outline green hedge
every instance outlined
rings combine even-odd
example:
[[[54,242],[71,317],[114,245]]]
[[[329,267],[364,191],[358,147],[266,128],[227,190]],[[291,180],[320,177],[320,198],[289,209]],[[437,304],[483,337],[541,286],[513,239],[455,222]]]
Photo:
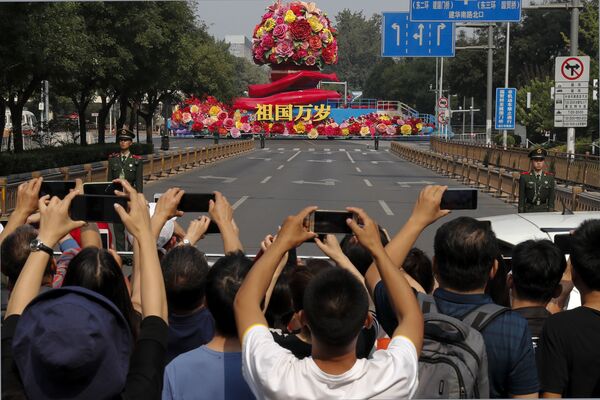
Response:
[[[108,144],[95,144],[84,146],[76,145],[72,144],[59,147],[50,147],[39,149],[29,150],[18,154],[10,153],[0,153],[0,175],[5,176],[13,174],[21,173],[81,164],[90,163],[107,160],[109,154],[120,151],[118,145],[114,143]],[[138,155],[153,153],[153,144],[134,143],[131,147],[131,152]]]

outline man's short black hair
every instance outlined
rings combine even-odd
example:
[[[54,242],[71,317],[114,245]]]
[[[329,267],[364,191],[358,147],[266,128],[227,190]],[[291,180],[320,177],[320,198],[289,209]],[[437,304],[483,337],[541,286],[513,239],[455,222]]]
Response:
[[[560,249],[554,243],[549,240],[527,240],[514,247],[512,254],[512,272],[514,285],[518,297],[525,300],[541,302],[547,302],[551,300],[566,268],[566,261]]]
[[[10,286],[15,284],[31,252],[30,247],[30,242],[37,237],[38,231],[32,226],[27,224],[18,227],[12,233],[5,237],[0,248],[0,263],[2,273],[8,277]],[[45,272],[45,276],[49,276],[53,275],[51,259],[47,265]]]
[[[412,248],[406,258],[402,266],[405,271],[422,286],[426,293],[432,293],[434,286],[434,279],[432,265],[430,258],[421,250],[417,248]]]
[[[326,260],[320,259],[306,259],[306,265],[298,266],[292,270],[289,276],[289,284],[292,300],[293,311],[297,312],[304,309],[304,295],[307,287],[314,277],[321,272],[331,268],[336,268]]]
[[[233,306],[236,295],[245,277],[249,271],[252,265],[252,261],[245,256],[243,252],[239,251],[238,252],[230,253],[219,259],[209,271],[206,286],[206,303],[215,321],[216,330],[222,335],[228,337],[237,337],[238,335],[235,321],[234,306]]]
[[[192,311],[200,306],[204,300],[205,292],[205,286],[209,268],[204,253],[192,246],[177,246],[169,251],[161,260],[161,265],[163,273],[168,304],[170,310],[181,313]]]
[[[484,288],[488,280],[489,274],[498,253],[496,237],[489,224],[470,217],[459,217],[444,224],[437,230],[434,240],[434,244],[437,272],[441,285],[457,291],[469,291]]]
[[[586,286],[590,289],[596,291],[600,291],[600,220],[586,220],[579,226],[573,234],[574,238],[572,251],[570,255],[572,264],[574,269]]]
[[[349,259],[352,263],[363,276],[365,275],[369,267],[373,261],[373,257],[369,251],[361,245],[353,234],[346,234],[340,243],[341,250]],[[385,247],[389,242],[385,233],[381,227],[378,227],[381,241]]]
[[[303,306],[312,336],[323,344],[337,348],[346,346],[356,339],[362,328],[368,312],[368,297],[364,286],[349,272],[341,268],[331,268],[318,273],[309,283],[304,293]]]

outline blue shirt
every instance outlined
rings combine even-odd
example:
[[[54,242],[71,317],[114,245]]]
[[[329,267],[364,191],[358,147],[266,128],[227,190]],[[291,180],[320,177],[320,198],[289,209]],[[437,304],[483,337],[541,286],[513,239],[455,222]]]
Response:
[[[242,352],[231,352],[225,353],[212,350],[203,345],[196,349],[183,354],[174,359],[165,369],[162,399],[167,400],[175,399],[180,400],[194,399],[199,400],[203,399],[210,400],[229,399],[234,400],[255,399],[242,374]]]
[[[197,348],[209,342],[214,337],[214,320],[210,312],[207,308],[203,308],[195,312],[187,315],[181,315],[169,314],[169,323],[168,342],[166,360],[167,364],[176,357],[181,354]]]
[[[488,368],[490,387],[490,396],[494,398],[535,393],[539,391],[538,375],[533,347],[527,321],[516,312],[508,311],[498,316],[485,327],[481,332],[485,342],[488,360]],[[457,318],[461,318],[477,307],[484,304],[493,303],[492,299],[486,294],[458,294],[440,288],[433,293],[439,312]]]

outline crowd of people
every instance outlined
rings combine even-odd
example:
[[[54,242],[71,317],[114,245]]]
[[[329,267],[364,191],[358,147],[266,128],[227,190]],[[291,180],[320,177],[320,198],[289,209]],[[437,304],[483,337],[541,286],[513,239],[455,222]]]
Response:
[[[68,214],[72,199],[81,192],[81,183],[63,199],[39,195],[41,177],[19,185],[16,207],[0,235],[2,273],[7,277],[10,294],[2,321],[2,397],[38,399],[253,399],[322,399],[488,397],[600,397],[600,220],[588,220],[572,232],[572,247],[568,256],[549,240],[529,240],[514,247],[510,264],[502,257],[491,225],[469,217],[449,218],[449,211],[439,209],[444,186],[427,186],[420,192],[411,215],[397,234],[390,236],[360,208],[346,208],[359,218],[347,220],[351,232],[340,241],[334,234],[319,235],[309,230],[305,220],[318,207],[308,207],[285,219],[279,230],[261,240],[261,252],[252,258],[245,254],[231,205],[220,192],[210,201],[209,216],[199,217],[184,230],[174,222],[184,190],[172,187],[151,206],[126,180],[120,180],[129,208],[114,205],[134,247],[131,273],[125,273],[118,253],[103,248],[96,224],[72,220]],[[218,225],[225,255],[210,265],[202,251],[202,239],[211,221]],[[439,218],[446,221],[435,233],[433,259],[413,246],[422,232]],[[306,241],[314,241],[327,258],[300,260],[297,249]],[[580,307],[566,309],[573,287],[581,298]]]

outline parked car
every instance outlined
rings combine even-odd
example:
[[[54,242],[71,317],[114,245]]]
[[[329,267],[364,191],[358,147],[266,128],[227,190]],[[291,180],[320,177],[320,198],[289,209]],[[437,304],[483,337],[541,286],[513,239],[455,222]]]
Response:
[[[38,128],[38,124],[36,116],[32,112],[23,110],[22,115],[21,129],[23,135],[31,135],[37,133]],[[10,109],[6,108],[5,113],[6,120],[3,135],[7,137],[12,129],[12,125],[11,114]]]

